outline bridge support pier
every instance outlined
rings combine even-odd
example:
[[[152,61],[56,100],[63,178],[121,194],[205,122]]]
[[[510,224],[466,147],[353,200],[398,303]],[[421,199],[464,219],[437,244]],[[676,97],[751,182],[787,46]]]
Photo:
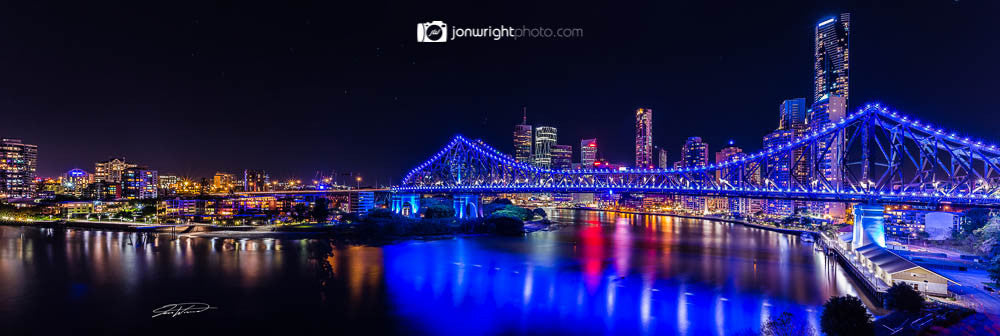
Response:
[[[884,213],[884,206],[880,205],[862,204],[858,204],[853,207],[854,221],[852,244],[852,248],[856,249],[869,244],[874,243],[884,248],[885,244]]]
[[[420,195],[416,194],[393,194],[391,200],[391,211],[395,212],[395,213],[410,217],[418,217]]]
[[[479,195],[471,194],[457,194],[453,196],[453,204],[455,211],[456,218],[477,218],[482,217],[481,210],[481,200]]]

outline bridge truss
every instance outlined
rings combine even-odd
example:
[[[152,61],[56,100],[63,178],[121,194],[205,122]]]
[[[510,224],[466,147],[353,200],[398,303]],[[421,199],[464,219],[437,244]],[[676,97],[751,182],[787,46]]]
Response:
[[[924,204],[939,204],[943,203],[1000,206],[1000,149],[921,122],[876,104],[870,104],[842,119],[802,130],[787,142],[777,144],[755,153],[736,155],[728,161],[705,166],[670,169],[600,169],[552,170],[519,162],[480,141],[457,136],[440,151],[406,175],[401,186],[392,189],[397,192],[422,193],[639,192],[690,195],[830,201]]]

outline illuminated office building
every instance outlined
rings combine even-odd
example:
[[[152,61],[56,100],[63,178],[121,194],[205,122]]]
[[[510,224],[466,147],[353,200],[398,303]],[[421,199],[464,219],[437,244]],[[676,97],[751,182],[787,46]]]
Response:
[[[0,140],[0,199],[11,198],[29,198],[33,197],[36,187],[34,180],[36,176],[37,164],[37,145],[25,144],[19,139],[14,139],[4,138]]]
[[[637,108],[636,113],[635,158],[635,166],[641,168],[651,168],[653,164],[653,152],[652,137],[652,110],[647,108]]]
[[[91,182],[92,175],[81,169],[73,169],[68,171],[63,179],[63,190],[67,193],[77,196],[82,196],[84,190]]]
[[[126,169],[138,167],[136,166],[138,165],[126,163],[124,159],[114,158],[105,161],[96,163],[95,165],[94,182],[103,182],[122,183],[122,174]]]
[[[849,63],[850,13],[843,13],[838,16],[820,21],[815,28],[814,79],[814,102],[818,102],[823,96],[828,94],[840,96],[849,101]]]
[[[547,168],[552,167],[552,146],[557,145],[557,130],[555,127],[543,126],[537,126],[535,130],[534,157],[534,162],[536,166]]]
[[[551,149],[552,168],[558,170],[569,170],[572,165],[572,146],[568,145],[553,145]]]
[[[242,182],[244,191],[251,192],[272,191],[268,174],[264,171],[252,170],[244,170]]]
[[[822,139],[811,150],[810,157],[814,167],[818,170],[818,176],[814,177],[814,184],[818,186],[826,185],[835,190],[842,190],[844,182],[843,158],[845,147],[845,139],[843,130],[839,130],[835,137]],[[820,131],[825,127],[838,122],[846,117],[847,102],[845,98],[834,95],[825,95],[809,109],[808,123],[810,131]],[[834,220],[842,220],[846,215],[846,208],[843,203],[811,202],[810,207],[811,213],[823,216],[827,215]]]
[[[585,168],[589,168],[594,166],[594,162],[597,161],[597,151],[598,149],[596,139],[583,139],[581,142],[580,153],[581,151],[581,166]]]
[[[797,98],[785,100],[779,105],[779,125],[778,129],[782,130],[801,129],[806,127],[807,111],[805,98]]]
[[[657,152],[658,152],[658,168],[663,169],[668,169],[670,165],[668,161],[668,154],[667,150],[663,148],[659,148]]]
[[[526,115],[522,120],[522,124],[515,125],[513,136],[515,159],[519,162],[532,164],[532,126],[527,124],[526,123]]]
[[[165,195],[176,194],[181,188],[183,182],[181,177],[174,175],[160,175],[158,181],[158,186],[161,191],[161,195]]]
[[[738,154],[743,152],[742,149],[733,145],[733,141],[729,141],[729,146],[724,148],[715,154],[715,163],[720,164],[729,161],[733,158]],[[717,179],[721,180],[727,175],[727,171],[725,169],[721,169],[716,171],[716,175]]]
[[[770,172],[769,176],[762,176],[764,184],[769,187],[775,187],[783,189],[790,188],[793,184],[791,171],[793,163],[793,158],[787,155],[775,155],[768,158],[766,163],[767,167],[766,171]],[[766,135],[763,139],[764,149],[776,149],[780,146],[788,144],[794,139],[795,131],[791,130],[777,130]],[[795,209],[794,203],[789,200],[767,200],[764,212],[769,215],[781,217],[793,216]]]
[[[124,170],[121,175],[122,197],[128,199],[154,199],[158,197],[159,180],[157,171],[142,167],[131,167]]]
[[[228,192],[233,190],[236,186],[236,177],[232,174],[221,172],[217,172],[213,177],[213,184],[212,184],[214,192]]]
[[[709,162],[709,148],[707,143],[703,142],[700,137],[689,137],[682,147],[681,154],[682,158],[680,162],[682,167],[687,168],[694,168],[707,166]]]

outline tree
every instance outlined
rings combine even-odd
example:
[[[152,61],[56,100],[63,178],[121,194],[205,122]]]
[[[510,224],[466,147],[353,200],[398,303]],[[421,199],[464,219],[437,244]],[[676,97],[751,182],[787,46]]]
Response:
[[[547,218],[547,214],[544,209],[540,208],[537,208],[531,211],[535,217],[544,218],[542,219]]]
[[[500,198],[496,198],[489,204],[508,205],[513,205],[512,201],[508,200],[510,199]]]
[[[383,208],[373,208],[368,211],[367,218],[370,219],[390,219],[394,217],[395,213],[389,209]]]
[[[317,222],[325,222],[330,214],[329,204],[330,202],[326,197],[320,197],[315,200],[312,211],[312,215],[313,219]]]
[[[432,219],[435,218],[450,218],[455,216],[455,212],[454,208],[446,205],[440,204],[434,204],[427,208],[424,212],[424,218]]]
[[[500,210],[491,215],[487,219],[487,223],[495,228],[495,229],[498,234],[509,235],[524,235],[524,222],[518,217],[518,214],[505,210]]]
[[[157,210],[155,206],[151,205],[143,205],[140,209],[139,216],[142,217],[148,217],[154,215],[155,215]]]
[[[965,219],[961,224],[962,234],[966,236],[988,224],[991,217],[991,212],[989,209],[981,208],[974,208],[965,211],[964,215]]]
[[[794,315],[788,312],[784,312],[779,316],[770,318],[761,325],[761,335],[766,336],[787,336],[810,335],[816,335],[815,331],[806,321],[802,321],[794,318]]]
[[[821,331],[827,335],[834,336],[845,336],[870,335],[874,333],[874,328],[871,317],[859,298],[849,295],[837,297],[831,297],[823,306],[823,312],[821,318]]]
[[[1000,257],[995,257],[990,264],[991,265],[988,270],[989,277],[993,282],[994,287],[1000,284]]]
[[[498,198],[487,204],[483,206],[483,212],[484,216],[488,216],[494,212],[500,210],[504,209],[505,207],[513,205],[510,199]]]
[[[307,205],[303,203],[297,203],[292,207],[291,216],[294,220],[299,221],[303,221],[307,219],[311,216],[310,211]]]
[[[920,293],[913,289],[910,285],[903,283],[895,283],[887,292],[887,304],[888,308],[909,313],[919,313],[922,309],[924,305],[924,299]]]

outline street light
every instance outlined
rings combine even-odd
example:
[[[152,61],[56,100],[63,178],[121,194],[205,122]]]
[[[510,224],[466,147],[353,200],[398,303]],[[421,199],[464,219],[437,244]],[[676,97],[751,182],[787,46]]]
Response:
[[[356,176],[357,188],[358,190],[360,187],[360,183],[362,179],[359,175],[357,178]]]

